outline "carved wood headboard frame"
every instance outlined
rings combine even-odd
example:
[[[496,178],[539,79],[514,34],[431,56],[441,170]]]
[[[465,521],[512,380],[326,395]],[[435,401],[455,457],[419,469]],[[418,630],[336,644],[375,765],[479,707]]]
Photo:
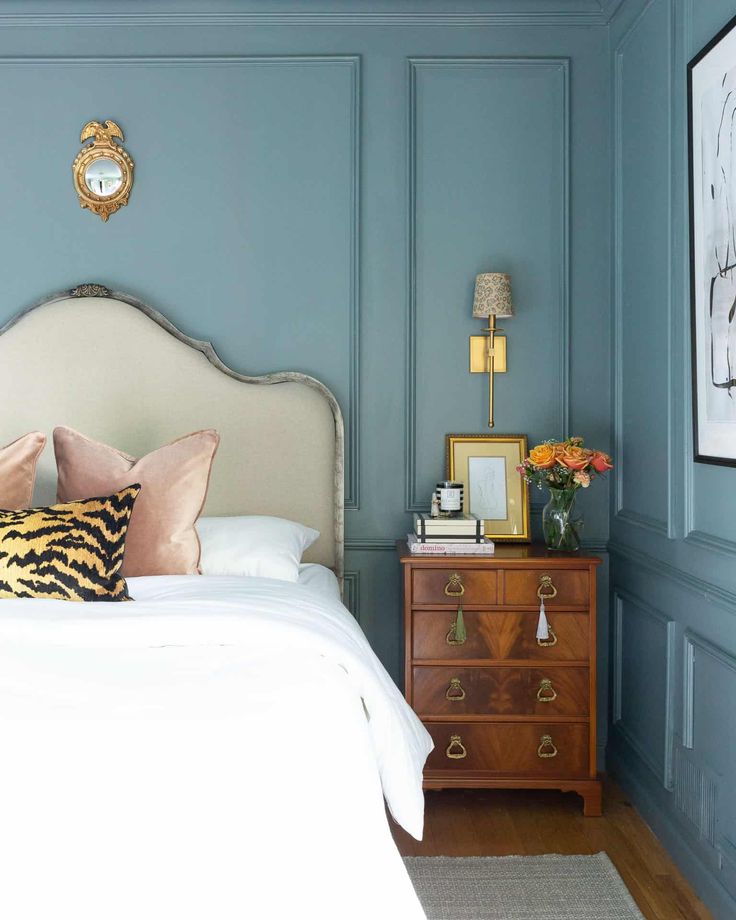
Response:
[[[215,464],[204,514],[273,514],[316,527],[322,534],[304,558],[327,565],[342,579],[344,560],[344,431],[342,415],[335,397],[321,381],[295,371],[256,376],[241,374],[224,365],[211,343],[187,336],[157,310],[135,298],[97,284],[83,284],[43,299],[24,310],[0,328],[0,391],[7,396],[0,417],[0,446],[31,430],[43,430],[50,436],[54,425],[68,425],[138,456],[176,437],[204,427],[218,428],[222,438]],[[55,468],[50,442],[40,459],[35,502],[44,503],[54,500]]]

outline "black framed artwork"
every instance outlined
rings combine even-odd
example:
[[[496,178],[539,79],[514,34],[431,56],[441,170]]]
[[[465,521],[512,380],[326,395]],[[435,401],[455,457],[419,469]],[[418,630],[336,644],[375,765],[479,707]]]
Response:
[[[699,462],[736,466],[736,20],[735,16],[688,64],[688,126],[690,205],[690,257],[693,399],[694,459]]]

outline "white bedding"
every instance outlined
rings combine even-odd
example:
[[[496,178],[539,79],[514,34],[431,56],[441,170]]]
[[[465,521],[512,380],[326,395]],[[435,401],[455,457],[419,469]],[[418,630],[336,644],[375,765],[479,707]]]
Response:
[[[339,583],[337,578],[332,570],[322,565],[314,563],[308,563],[299,565],[299,573],[298,580],[299,584],[309,587],[334,600],[341,600]]]
[[[356,622],[332,594],[328,579],[312,586],[264,579],[186,577],[130,578],[131,604],[83,604],[48,601],[0,601],[0,717],[3,742],[0,760],[0,916],[19,920],[162,920],[231,920],[247,918],[422,918],[423,914],[391,838],[383,807],[383,794],[395,819],[416,836],[421,836],[423,815],[421,772],[432,742],[370,649]]]

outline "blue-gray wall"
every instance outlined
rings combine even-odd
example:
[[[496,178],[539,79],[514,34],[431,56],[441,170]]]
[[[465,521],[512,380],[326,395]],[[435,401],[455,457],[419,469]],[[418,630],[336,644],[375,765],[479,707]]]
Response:
[[[736,917],[736,479],[736,470],[693,463],[691,439],[686,120],[686,63],[736,12],[735,0],[626,0],[611,25],[614,267],[612,290],[614,355],[612,409],[615,451],[620,461],[612,490],[612,727],[607,761],[720,920]]]
[[[510,372],[497,380],[497,432],[525,432],[534,440],[575,432],[616,453],[616,474],[583,496],[588,548],[603,550],[612,537],[611,621],[607,564],[601,571],[601,753],[606,744],[608,687],[612,698],[608,762],[720,919],[736,915],[736,584],[736,471],[691,463],[688,318],[685,117],[685,63],[736,11],[734,0],[583,0],[314,0],[137,2],[0,0],[0,213],[4,219],[0,251],[0,322],[42,295],[92,279],[152,302],[190,335],[211,339],[225,361],[242,372],[301,369],[322,378],[337,393],[348,422],[348,601],[392,674],[400,674],[399,576],[393,546],[443,470],[445,433],[485,431],[486,379],[467,374],[467,337],[480,327],[470,316],[473,276],[484,269],[511,272],[518,315],[508,322]],[[131,203],[105,225],[75,202],[70,167],[84,122],[109,117],[121,123],[137,172]],[[542,496],[534,493],[536,527]]]
[[[336,392],[347,419],[348,597],[373,645],[394,676],[400,673],[399,578],[393,542],[407,532],[410,510],[423,507],[444,466],[444,438],[447,432],[483,432],[487,407],[487,378],[467,372],[467,338],[482,326],[470,316],[475,273],[495,269],[512,273],[517,316],[508,321],[510,373],[497,379],[496,432],[526,432],[532,440],[578,432],[605,448],[609,434],[609,368],[608,83],[606,18],[596,0],[544,0],[454,3],[414,2],[184,3],[0,2],[0,213],[4,218],[0,262],[0,322],[44,294],[90,279],[133,294],[158,307],[186,332],[212,341],[225,362],[243,372],[300,369],[320,377]],[[121,125],[137,169],[131,203],[104,224],[77,204],[70,169],[83,124],[110,117]],[[589,546],[603,547],[608,535],[608,484],[599,483],[583,498]],[[604,708],[606,646],[600,651]]]
[[[0,0],[0,215],[0,322],[43,295],[90,279],[132,293],[158,307],[189,334],[212,340],[225,362],[246,373],[297,368],[319,376],[338,394],[348,422],[348,600],[381,658],[395,676],[400,662],[399,581],[393,546],[443,470],[445,433],[484,431],[486,380],[467,374],[467,337],[480,326],[470,316],[473,277],[482,269],[512,272],[517,314],[508,324],[510,373],[497,379],[497,432],[525,432],[534,440],[574,432],[616,452],[617,474],[583,496],[588,548],[613,550],[612,616],[609,624],[607,565],[601,572],[601,747],[606,744],[608,682],[613,696],[609,763],[721,919],[736,913],[736,585],[736,472],[692,464],[690,437],[684,63],[736,10],[733,0],[623,0],[559,0],[314,0],[137,2]],[[92,118],[118,120],[137,168],[132,202],[105,225],[77,206],[70,171],[82,125]]]

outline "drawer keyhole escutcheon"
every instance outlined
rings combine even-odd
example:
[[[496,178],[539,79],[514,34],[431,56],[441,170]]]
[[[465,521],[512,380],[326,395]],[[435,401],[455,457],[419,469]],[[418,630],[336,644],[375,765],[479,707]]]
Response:
[[[463,610],[462,606],[458,606],[456,617],[446,635],[446,641],[448,645],[463,645],[467,638],[467,634],[464,619]]]
[[[459,597],[463,596],[465,592],[465,588],[462,582],[462,575],[454,573],[449,576],[448,581],[444,588],[445,595],[451,597]]]
[[[461,684],[460,678],[451,678],[445,696],[448,701],[457,702],[464,700],[467,694]]]
[[[542,759],[547,759],[556,757],[558,753],[558,750],[554,744],[551,735],[546,734],[541,736],[540,740],[540,744],[537,750],[538,757]]]
[[[549,600],[557,596],[557,590],[552,581],[552,577],[548,574],[542,574],[540,577],[540,583],[537,591],[537,595],[540,600]]]
[[[548,627],[549,639],[545,640],[537,639],[538,646],[543,647],[550,647],[556,645],[558,640],[556,635],[551,626]]]
[[[545,703],[549,703],[555,700],[558,695],[552,684],[551,680],[547,678],[543,678],[540,682],[536,697],[539,702]]]
[[[460,735],[450,735],[450,742],[446,750],[446,756],[450,759],[463,759],[467,757],[467,750],[463,744]]]

